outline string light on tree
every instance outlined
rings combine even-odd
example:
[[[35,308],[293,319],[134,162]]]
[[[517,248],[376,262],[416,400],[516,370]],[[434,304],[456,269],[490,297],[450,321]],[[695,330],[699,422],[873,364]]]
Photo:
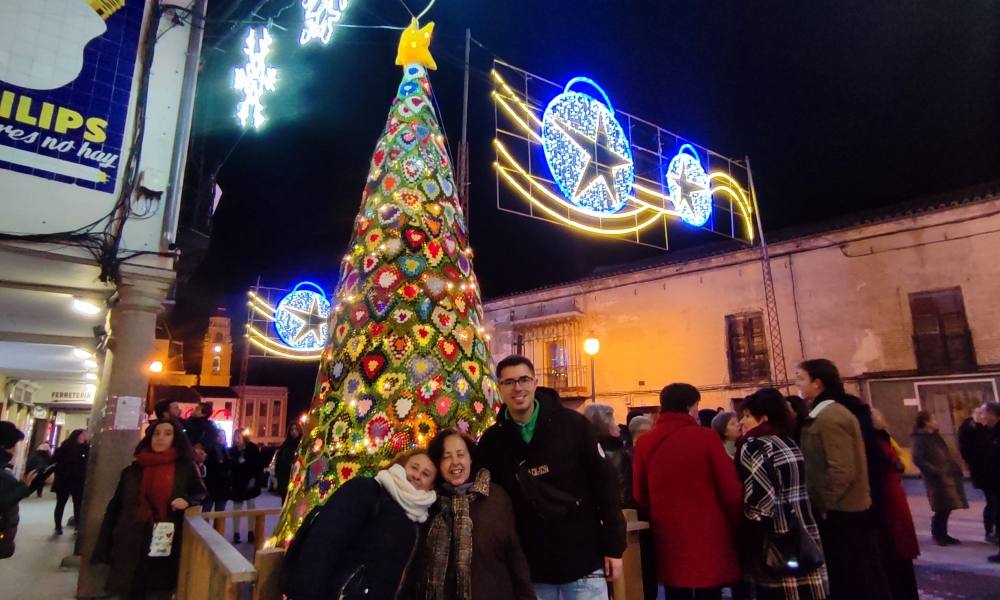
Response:
[[[237,106],[237,117],[244,128],[251,125],[256,129],[262,127],[266,119],[262,99],[264,93],[275,91],[278,73],[277,69],[266,64],[266,58],[270,50],[272,39],[266,28],[250,28],[247,34],[243,51],[247,58],[246,64],[235,69],[234,89],[243,93],[243,98]]]
[[[335,27],[341,20],[351,0],[301,0],[304,11],[303,20],[303,27],[300,34],[299,45],[305,45],[314,40],[318,40],[325,46],[331,41]]]
[[[712,214],[712,196],[709,177],[702,166],[697,152],[691,144],[683,144],[676,155],[672,158],[666,171],[666,180],[670,198],[681,219],[692,226],[703,226]]]

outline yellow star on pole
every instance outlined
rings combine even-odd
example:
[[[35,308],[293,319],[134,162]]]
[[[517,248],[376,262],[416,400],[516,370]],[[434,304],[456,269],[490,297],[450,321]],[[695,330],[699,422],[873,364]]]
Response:
[[[436,64],[429,50],[432,32],[435,24],[431,22],[421,28],[415,17],[402,33],[398,48],[395,64],[399,66],[404,66],[412,64],[419,64],[431,70],[436,70]]]

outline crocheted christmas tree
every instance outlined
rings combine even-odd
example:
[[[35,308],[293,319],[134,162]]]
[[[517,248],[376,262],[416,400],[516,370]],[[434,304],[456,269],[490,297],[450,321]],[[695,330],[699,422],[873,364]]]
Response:
[[[271,545],[287,545],[305,515],[351,477],[373,475],[398,453],[427,443],[441,427],[456,427],[476,437],[493,422],[499,400],[483,320],[479,287],[474,274],[465,221],[456,192],[451,160],[433,108],[427,70],[436,68],[428,49],[433,23],[419,29],[415,20],[402,35],[396,62],[405,69],[383,133],[376,145],[349,249],[343,260],[330,326],[331,338],[322,356],[315,392],[291,478],[289,494]]]

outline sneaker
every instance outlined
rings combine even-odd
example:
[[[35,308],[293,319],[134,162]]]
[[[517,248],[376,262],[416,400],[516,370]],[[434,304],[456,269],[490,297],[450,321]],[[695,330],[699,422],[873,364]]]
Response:
[[[1000,553],[997,554],[989,556],[987,560],[992,563],[1000,563]]]
[[[239,533],[234,533],[233,538],[233,543],[237,544],[241,543],[241,537]]]
[[[255,535],[253,531],[249,531],[247,537],[247,542],[251,544],[255,543]]]

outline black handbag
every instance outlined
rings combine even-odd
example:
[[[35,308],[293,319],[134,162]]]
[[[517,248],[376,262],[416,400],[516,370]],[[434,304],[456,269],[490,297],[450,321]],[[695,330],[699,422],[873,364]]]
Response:
[[[796,509],[789,509],[785,514],[789,527],[787,532],[777,532],[770,528],[764,533],[762,540],[761,568],[766,574],[777,577],[794,577],[806,575],[813,572],[823,565],[824,561],[822,550],[806,530]],[[768,473],[776,487],[779,482],[772,462],[768,460]],[[775,499],[775,511],[784,511],[784,506],[776,490]]]

